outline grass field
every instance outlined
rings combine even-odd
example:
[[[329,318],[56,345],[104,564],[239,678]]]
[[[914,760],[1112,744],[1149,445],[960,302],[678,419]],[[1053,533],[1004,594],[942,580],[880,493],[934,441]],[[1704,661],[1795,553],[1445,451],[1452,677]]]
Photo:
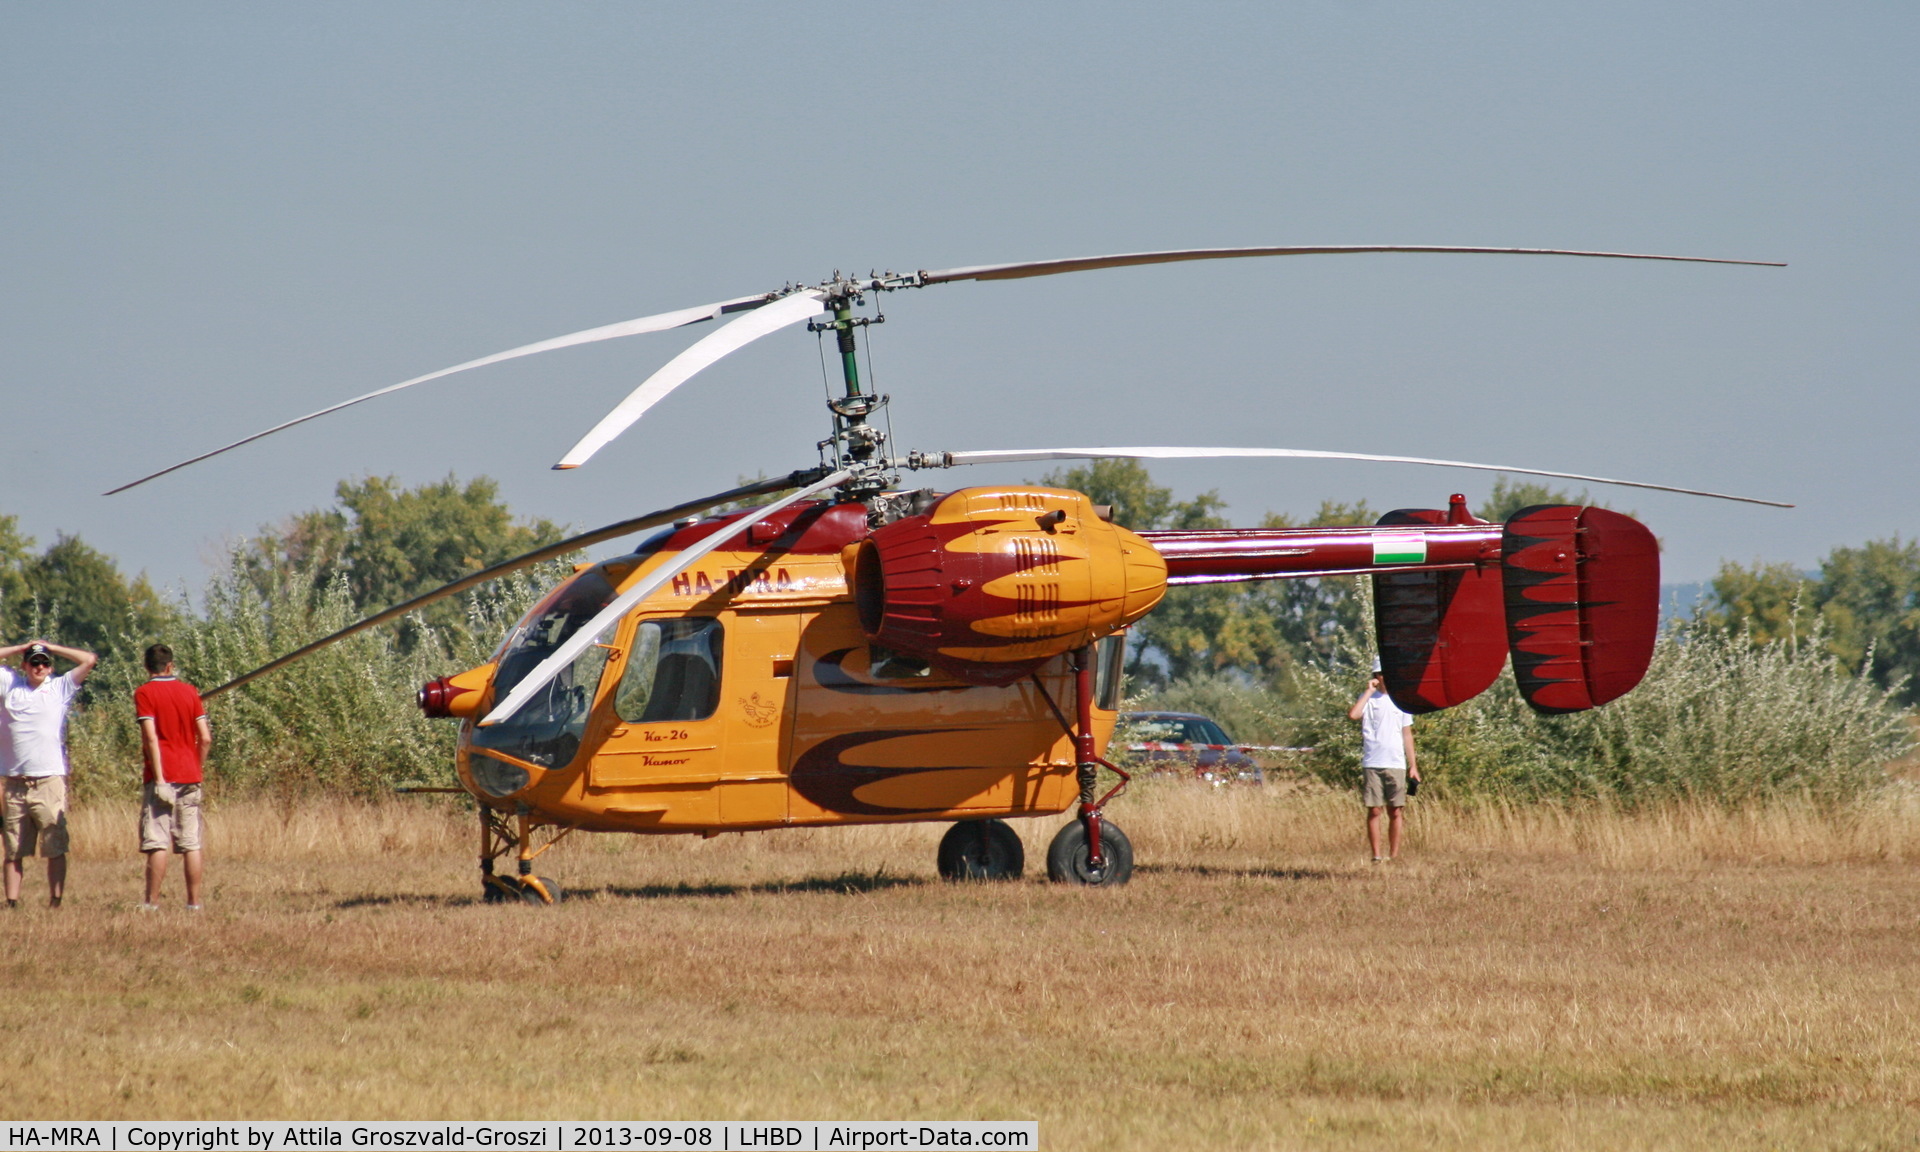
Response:
[[[558,910],[478,903],[469,814],[428,799],[367,808],[225,805],[212,822],[209,910],[139,914],[132,811],[97,806],[78,813],[69,907],[49,912],[37,863],[3,953],[11,1071],[0,1107],[9,1119],[220,1118],[1039,1119],[1045,1148],[1914,1148],[1920,1133],[1920,799],[1911,790],[1838,815],[1786,804],[1732,815],[1684,807],[1642,814],[1416,807],[1408,858],[1384,867],[1367,865],[1353,800],[1308,789],[1231,789],[1153,782],[1115,805],[1141,863],[1129,888],[1094,892],[1045,884],[1040,860],[1057,821],[1023,823],[1030,878],[1017,884],[946,886],[932,875],[937,826],[780,833],[709,840],[579,837],[542,861],[570,892]]]

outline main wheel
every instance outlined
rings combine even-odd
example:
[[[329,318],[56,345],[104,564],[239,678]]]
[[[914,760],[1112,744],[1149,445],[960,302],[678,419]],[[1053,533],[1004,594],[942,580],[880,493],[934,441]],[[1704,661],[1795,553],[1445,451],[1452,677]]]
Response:
[[[1047,857],[1049,878],[1056,882],[1073,882],[1091,886],[1116,886],[1128,883],[1133,867],[1133,851],[1129,840],[1114,822],[1103,819],[1101,823],[1101,865],[1096,868],[1091,863],[1086,825],[1082,819],[1075,818],[1058,832],[1050,844]]]
[[[937,850],[937,866],[940,876],[949,881],[972,880],[1016,880],[1024,872],[1024,848],[1017,834],[1003,820],[989,819],[965,821],[954,824],[943,837]]]
[[[563,900],[563,892],[559,885],[549,877],[527,877],[521,881],[520,890],[521,897],[525,902],[538,906],[557,905]],[[538,880],[538,886],[528,881]],[[544,897],[541,890],[546,890]]]
[[[482,899],[486,903],[493,904],[510,902],[519,898],[521,888],[516,878],[494,874],[489,874],[484,878]]]

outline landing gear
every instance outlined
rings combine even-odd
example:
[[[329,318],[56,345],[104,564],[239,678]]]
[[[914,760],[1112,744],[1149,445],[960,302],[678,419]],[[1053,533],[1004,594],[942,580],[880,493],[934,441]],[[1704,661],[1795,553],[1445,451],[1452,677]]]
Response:
[[[561,903],[564,894],[558,883],[550,878],[532,875],[521,877],[489,874],[484,881],[483,901],[487,903],[510,903],[521,902],[542,906]]]
[[[1076,819],[1060,829],[1048,847],[1047,862],[1049,879],[1056,882],[1072,882],[1090,886],[1119,886],[1129,881],[1133,867],[1133,852],[1130,841],[1115,823],[1102,819],[1100,827],[1100,859],[1093,860],[1086,820]]]
[[[1076,724],[1068,730],[1076,745],[1080,802],[1077,817],[1057,833],[1048,850],[1048,875],[1052,881],[1078,883],[1091,886],[1118,886],[1130,880],[1134,856],[1129,838],[1102,815],[1106,804],[1124,791],[1131,779],[1128,773],[1097,755],[1092,727],[1094,650],[1087,646],[1073,655],[1076,678]],[[1118,775],[1121,780],[1103,795],[1097,793],[1098,771],[1103,767]]]
[[[551,878],[529,875],[521,879],[521,899],[527,903],[537,905],[555,905],[561,902],[563,894],[559,885]]]
[[[949,881],[976,880],[1017,880],[1024,872],[1024,848],[1017,834],[1003,820],[989,819],[955,823],[942,838],[937,853],[937,866],[940,876]]]
[[[534,847],[535,828],[527,808],[522,805],[512,825],[506,816],[483,804],[479,806],[480,826],[480,863],[483,901],[487,903],[523,902],[543,906],[557,905],[563,898],[562,888],[552,879],[533,874],[533,860],[571,832],[571,828],[550,829],[546,842]],[[516,851],[517,874],[511,876],[494,873],[494,861],[509,851]]]

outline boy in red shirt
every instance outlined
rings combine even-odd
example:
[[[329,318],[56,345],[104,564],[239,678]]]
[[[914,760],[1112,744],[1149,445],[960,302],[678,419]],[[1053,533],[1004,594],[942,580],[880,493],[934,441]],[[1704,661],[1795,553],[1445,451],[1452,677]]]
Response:
[[[151,678],[134,693],[137,720],[141,732],[144,763],[140,850],[146,855],[144,911],[157,910],[170,848],[183,855],[186,879],[186,902],[189,910],[200,909],[203,872],[201,836],[201,789],[203,762],[213,740],[199,691],[175,676],[173,651],[165,644],[150,645],[143,660]]]

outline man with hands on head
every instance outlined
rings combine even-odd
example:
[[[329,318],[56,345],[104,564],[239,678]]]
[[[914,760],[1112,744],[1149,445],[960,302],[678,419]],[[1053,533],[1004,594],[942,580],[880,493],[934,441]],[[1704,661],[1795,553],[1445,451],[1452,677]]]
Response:
[[[1409,793],[1408,780],[1420,781],[1412,734],[1413,716],[1401,710],[1387,694],[1383,672],[1377,660],[1366,688],[1350,709],[1348,718],[1361,721],[1363,783],[1362,798],[1367,810],[1367,833],[1374,864],[1398,857],[1402,840],[1404,807]],[[1380,820],[1383,807],[1388,811],[1387,853],[1382,855]]]
[[[64,894],[68,844],[66,783],[69,770],[64,743],[64,727],[70,706],[98,658],[94,653],[37,640],[0,648],[0,661],[21,657],[18,671],[0,664],[0,778],[4,778],[4,891],[8,908],[17,907],[22,885],[25,857],[36,854],[46,858],[50,907],[60,907]],[[75,664],[65,675],[52,675],[55,656]]]

